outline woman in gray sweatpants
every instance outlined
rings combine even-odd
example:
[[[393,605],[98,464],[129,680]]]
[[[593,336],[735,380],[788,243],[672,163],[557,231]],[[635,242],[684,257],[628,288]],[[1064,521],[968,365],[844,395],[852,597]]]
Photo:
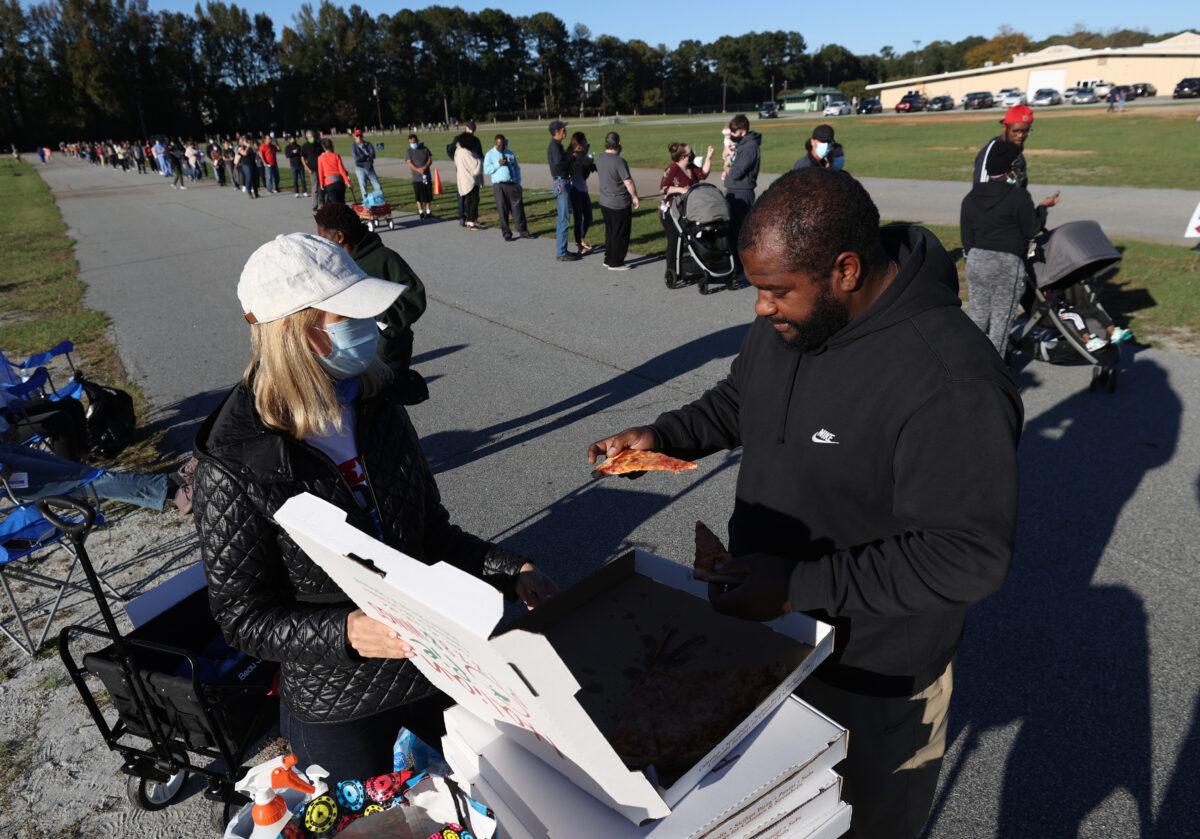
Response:
[[[1005,353],[1008,337],[1023,290],[1026,270],[1024,261],[1030,242],[1044,228],[1048,208],[1057,203],[1057,193],[1036,206],[1026,189],[1018,184],[1012,168],[1020,150],[1014,143],[1001,140],[992,144],[984,163],[989,179],[975,185],[962,202],[960,224],[963,249],[967,253],[968,313],[1001,354]]]

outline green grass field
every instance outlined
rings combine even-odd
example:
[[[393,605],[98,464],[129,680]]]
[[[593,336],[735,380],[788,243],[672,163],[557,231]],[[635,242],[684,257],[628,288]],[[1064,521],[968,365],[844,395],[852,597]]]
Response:
[[[1035,182],[1083,185],[1200,189],[1200,166],[1194,163],[1200,138],[1200,105],[1133,109],[1123,115],[1107,114],[1102,110],[1072,111],[1061,108],[1038,112],[1026,154]],[[848,170],[860,176],[967,181],[976,151],[998,131],[999,112],[980,114],[915,115],[911,117],[845,117],[829,119],[846,150]],[[701,152],[710,143],[720,150],[720,122],[667,125],[601,125],[591,119],[573,124],[568,131],[583,130],[597,151],[606,132],[614,127],[622,133],[623,153],[631,166],[661,168],[666,164],[668,142],[686,141]],[[752,121],[752,128],[763,133],[763,172],[786,172],[802,153],[814,121]],[[499,126],[520,158],[530,166],[543,163],[548,137],[544,124]],[[383,156],[402,157],[408,142],[403,134],[385,135]],[[438,132],[421,135],[439,160],[453,133]],[[486,149],[498,129],[480,124],[478,133]],[[349,156],[350,138],[336,139],[338,151]]]

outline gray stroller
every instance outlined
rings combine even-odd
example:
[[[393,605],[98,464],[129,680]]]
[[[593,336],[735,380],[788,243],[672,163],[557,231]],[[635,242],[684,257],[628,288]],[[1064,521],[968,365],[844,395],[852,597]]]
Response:
[[[676,288],[695,280],[701,294],[708,294],[710,282],[724,283],[731,290],[737,287],[736,269],[729,229],[730,218],[726,198],[719,188],[712,184],[701,182],[693,185],[671,205],[667,218],[678,232],[674,262],[678,269],[677,276],[669,271],[666,280],[668,288]]]
[[[1111,393],[1115,391],[1121,356],[1120,344],[1108,343],[1098,349],[1088,350],[1078,328],[1072,328],[1071,320],[1080,320],[1091,335],[1103,335],[1112,320],[1099,302],[1097,288],[1118,272],[1122,257],[1095,221],[1077,221],[1046,231],[1034,241],[1033,254],[1027,261],[1027,292],[1023,300],[1025,314],[1017,318],[1009,337],[1011,350],[1023,353],[1036,360],[1056,364],[1090,364],[1092,372],[1089,390],[1104,389]],[[1073,313],[1064,319],[1064,310]]]

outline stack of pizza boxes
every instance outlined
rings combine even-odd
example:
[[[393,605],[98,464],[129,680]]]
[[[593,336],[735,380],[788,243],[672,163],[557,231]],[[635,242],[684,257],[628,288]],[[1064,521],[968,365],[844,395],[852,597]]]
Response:
[[[793,695],[793,691],[832,650],[833,628],[798,613],[764,624],[727,618],[713,611],[691,569],[638,550],[616,559],[533,612],[501,627],[504,597],[491,585],[444,563],[429,566],[399,553],[346,523],[343,511],[308,494],[288,500],[275,517],[303,550],[370,616],[392,627],[415,649],[414,663],[430,681],[458,703],[446,712],[447,734],[441,745],[448,763],[477,799],[495,810],[504,835],[516,837],[784,837],[836,837],[849,829],[850,807],[840,800],[841,781],[831,768],[846,755],[847,731]]]

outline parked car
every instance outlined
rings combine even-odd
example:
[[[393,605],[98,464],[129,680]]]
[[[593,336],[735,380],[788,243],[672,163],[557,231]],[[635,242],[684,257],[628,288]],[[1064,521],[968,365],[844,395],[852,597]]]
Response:
[[[1137,97],[1152,97],[1157,96],[1157,89],[1152,83],[1136,83],[1131,86]]]
[[[778,106],[775,101],[761,103],[758,108],[758,115],[760,119],[778,118]]]
[[[873,114],[882,112],[882,102],[877,98],[866,98],[859,101],[857,108],[857,114]]]
[[[1027,104],[1027,98],[1025,92],[1018,89],[1009,89],[1001,91],[1001,95],[999,103],[1002,107],[1010,107]]]
[[[935,97],[928,102],[927,108],[931,111],[940,111],[953,110],[955,107],[955,103],[952,97],[947,95],[944,95]]]
[[[1069,87],[1063,91],[1063,97],[1065,101],[1071,100],[1079,91],[1083,89],[1078,87]]]
[[[849,101],[845,100],[841,100],[828,103],[822,115],[827,116],[836,116],[849,115],[853,112]]]
[[[962,107],[965,109],[978,109],[991,108],[996,104],[992,94],[989,92],[973,92],[968,94],[963,98]]]
[[[1100,81],[1091,86],[1092,91],[1096,95],[1098,99],[1102,99],[1106,97],[1112,88],[1114,84],[1104,81]]]
[[[1200,77],[1183,78],[1174,88],[1173,98],[1196,98],[1200,97]]]
[[[1092,88],[1079,88],[1069,101],[1074,105],[1095,104],[1099,100]]]
[[[1036,91],[1032,101],[1032,105],[1037,106],[1046,106],[1061,105],[1063,102],[1063,96],[1056,89],[1044,88]]]
[[[895,105],[895,112],[899,113],[921,111],[926,109],[927,105],[927,101],[924,96],[918,93],[908,93]]]

